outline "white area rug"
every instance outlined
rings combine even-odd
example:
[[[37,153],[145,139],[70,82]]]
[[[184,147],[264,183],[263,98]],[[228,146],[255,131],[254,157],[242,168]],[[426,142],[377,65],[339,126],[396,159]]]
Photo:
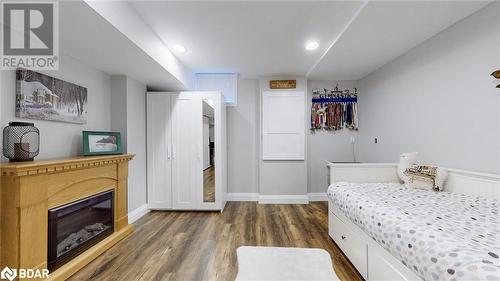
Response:
[[[237,249],[238,270],[237,281],[266,280],[339,280],[334,271],[332,265],[331,258],[328,252],[322,249],[302,248],[260,247],[256,247],[242,246]]]

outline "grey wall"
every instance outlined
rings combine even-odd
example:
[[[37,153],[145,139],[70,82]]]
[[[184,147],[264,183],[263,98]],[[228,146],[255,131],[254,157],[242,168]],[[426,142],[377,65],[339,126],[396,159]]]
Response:
[[[305,161],[262,161],[262,147],[259,143],[259,190],[261,195],[307,195],[307,148],[306,153]],[[297,79],[297,91],[302,91],[307,92],[307,80],[303,77],[262,77],[259,81],[260,86],[259,101],[259,109],[261,109],[261,92],[269,90],[269,79]],[[262,117],[262,110],[259,110],[259,139],[262,139],[260,130]],[[308,123],[308,119],[306,114],[304,125],[307,129]],[[307,146],[307,137],[306,139],[306,148]]]
[[[122,139],[122,146],[124,151],[127,151],[127,76],[123,75],[111,75],[111,103],[110,107],[111,121],[111,130],[120,132]]]
[[[227,106],[228,118],[227,122],[228,142],[228,193],[259,193],[259,181],[266,183],[262,188],[262,195],[302,195],[306,193],[318,193],[325,192],[327,188],[327,170],[325,160],[346,161],[353,161],[352,146],[349,142],[350,136],[355,136],[357,142],[357,132],[345,130],[333,132],[318,131],[314,133],[309,130],[309,123],[312,93],[312,89],[317,87],[324,88],[333,88],[338,82],[341,89],[347,88],[352,89],[357,84],[353,81],[307,81],[306,125],[307,139],[307,162],[301,161],[261,161],[260,140],[260,87],[259,80],[253,79],[239,79],[238,84],[238,106]],[[300,89],[305,89],[305,81],[302,77],[299,84]],[[259,169],[262,165],[262,169],[271,169],[261,171],[264,178],[259,177]],[[265,78],[262,83],[264,88],[268,83]],[[278,183],[284,179],[288,182],[284,185]]]
[[[146,85],[129,78],[128,77],[127,82],[127,152],[135,155],[134,159],[130,162],[129,167],[128,196],[128,207],[129,211],[134,210],[147,203],[147,199],[146,156]]]
[[[238,82],[238,106],[227,106],[227,130],[228,152],[228,193],[258,193],[259,133],[258,127],[259,97],[259,81],[255,79],[240,79]]]
[[[350,142],[350,138],[354,137],[356,141],[354,151],[358,159],[358,132],[344,129],[338,131],[310,130],[310,126],[308,123],[307,138],[308,162],[308,169],[307,173],[308,181],[308,193],[319,193],[326,192],[328,185],[328,169],[324,161],[342,161],[349,162],[354,161],[353,149],[353,145]],[[355,81],[319,81],[309,80],[307,83],[308,88],[307,93],[307,113],[306,118],[310,121],[312,100],[312,89],[317,88],[333,89],[337,83],[340,90],[347,89],[353,90],[356,85]]]
[[[363,79],[359,81],[360,95],[360,151],[362,160],[370,162],[397,162],[399,153],[407,151],[418,151],[420,160],[445,166],[495,173],[500,173],[500,89],[494,88],[498,82],[489,74],[500,66],[500,1],[488,6],[446,30]],[[374,137],[379,138],[379,144],[374,144]]]
[[[15,100],[16,88],[15,71],[0,71],[0,124],[3,129],[10,121],[23,121],[32,122],[40,129],[40,155],[35,159],[61,158],[77,156],[82,154],[82,130],[110,130],[110,76],[101,71],[87,66],[81,62],[62,53],[61,57],[59,70],[55,71],[38,71],[40,72],[87,88],[88,92],[88,119],[87,124],[83,125],[50,121],[23,119],[19,119],[15,117]],[[7,161],[2,155],[1,161]]]
[[[123,75],[110,76],[98,70],[94,69],[71,57],[62,55],[60,62],[60,69],[56,71],[39,71],[45,74],[86,87],[88,91],[88,124],[82,125],[49,121],[23,119],[15,118],[15,94],[16,90],[15,71],[0,71],[0,117],[2,128],[6,126],[9,121],[24,121],[33,122],[40,130],[41,139],[39,159],[74,157],[82,154],[82,130],[89,130],[107,131],[112,130],[121,132],[125,151],[137,155],[130,163],[129,170],[129,211],[134,210],[146,203],[146,163],[145,98],[146,86]],[[2,155],[2,161],[8,161]]]
[[[130,212],[142,206],[147,203],[146,160],[146,86],[143,84],[123,75],[114,75],[111,79],[111,95],[112,99],[111,112],[111,130],[120,131],[122,136],[122,140],[126,153],[135,154],[134,159],[129,162],[128,195],[128,211]]]

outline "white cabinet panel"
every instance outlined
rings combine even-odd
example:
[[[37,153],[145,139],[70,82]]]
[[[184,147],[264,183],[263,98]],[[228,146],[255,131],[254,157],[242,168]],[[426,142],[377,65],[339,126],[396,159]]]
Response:
[[[201,99],[194,95],[184,94],[182,93],[173,97],[172,102],[172,128],[174,133],[172,137],[173,156],[172,175],[172,196],[173,200],[172,204],[174,209],[194,209],[196,206],[196,192],[201,184],[202,172],[201,164],[202,154],[201,142],[202,136],[202,106]]]
[[[303,136],[297,135],[287,134],[273,133],[269,133],[264,136],[264,147],[263,149],[266,156],[263,160],[303,160],[303,152],[302,152],[304,143],[303,140]]]
[[[170,96],[159,94],[149,94],[147,98],[147,159],[148,167],[147,171],[148,181],[148,203],[150,208],[157,209],[170,209],[172,206],[172,200],[171,193],[172,189],[171,182],[171,138],[172,134],[170,118],[170,106],[171,108]]]
[[[299,111],[304,111],[303,105],[304,106],[303,98],[301,95],[297,95],[293,93],[285,94],[287,93],[271,94],[267,93],[265,100],[266,101],[265,106],[266,110],[264,119],[266,131],[274,133],[286,133],[290,134],[294,133],[299,134],[303,132],[304,121],[303,116]]]
[[[263,129],[263,160],[304,160],[305,156],[305,101],[303,92],[289,91],[271,91],[269,92],[263,92],[263,119],[262,123]]]

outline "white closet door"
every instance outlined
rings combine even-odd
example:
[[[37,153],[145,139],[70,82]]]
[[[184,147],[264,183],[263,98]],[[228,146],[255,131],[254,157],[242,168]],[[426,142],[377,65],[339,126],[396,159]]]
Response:
[[[270,91],[268,92],[263,92],[262,105],[263,103],[263,134],[262,138],[263,144],[263,160],[304,160],[305,156],[305,101],[303,92],[291,91]]]
[[[201,142],[202,134],[202,103],[200,98],[188,93],[181,93],[177,95],[173,95],[172,104],[172,127],[173,131],[172,138],[173,151],[172,178],[172,192],[173,200],[172,204],[174,209],[196,209],[196,191],[200,189],[202,176],[202,162]]]
[[[172,135],[171,124],[171,102],[170,95],[164,94],[154,94],[148,93],[147,98],[147,161],[148,167],[147,172],[148,180],[147,184],[148,188],[148,207],[151,209],[172,209],[172,204],[171,163],[171,147],[170,147]]]

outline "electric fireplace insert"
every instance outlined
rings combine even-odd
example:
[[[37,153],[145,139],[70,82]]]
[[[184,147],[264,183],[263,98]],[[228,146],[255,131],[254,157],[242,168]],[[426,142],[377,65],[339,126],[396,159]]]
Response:
[[[114,232],[114,191],[107,191],[52,209],[48,210],[48,268],[50,272],[58,268]]]

